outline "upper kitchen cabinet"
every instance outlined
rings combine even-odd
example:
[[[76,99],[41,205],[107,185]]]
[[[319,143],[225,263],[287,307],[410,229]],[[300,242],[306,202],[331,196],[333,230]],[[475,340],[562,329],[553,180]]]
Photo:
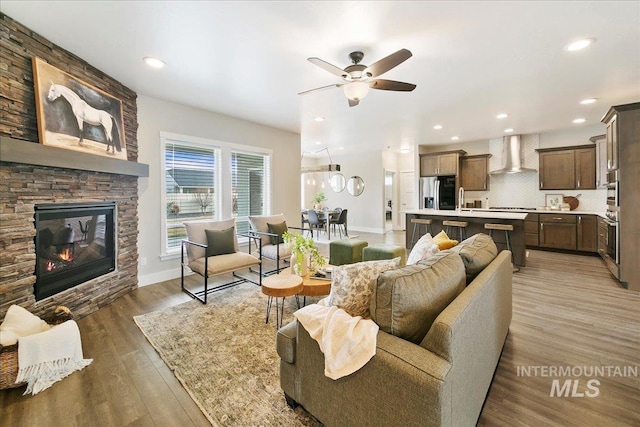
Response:
[[[607,157],[607,146],[606,135],[603,134],[589,138],[596,146],[596,188],[607,188],[607,174],[608,170]]]
[[[618,154],[619,156],[618,141],[618,116],[612,108],[603,120],[606,125],[606,135],[607,157],[607,167],[609,171],[618,169],[619,165]]]
[[[586,146],[566,147],[561,147],[545,149],[538,149],[539,157],[539,165],[540,189],[545,190],[595,189],[596,163],[596,153],[594,145],[584,145]]]
[[[466,156],[460,157],[460,175],[461,177],[460,184],[466,191],[483,191],[488,189],[488,159],[492,155],[488,154],[482,155]]]
[[[420,176],[452,175],[458,175],[459,169],[459,157],[467,153],[463,150],[457,150],[446,152],[432,153],[420,155]]]

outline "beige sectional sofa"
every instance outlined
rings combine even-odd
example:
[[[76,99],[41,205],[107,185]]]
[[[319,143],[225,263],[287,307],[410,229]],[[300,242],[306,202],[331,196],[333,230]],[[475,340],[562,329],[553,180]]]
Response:
[[[483,270],[474,272],[472,281],[465,287],[464,280],[468,277],[460,260],[462,254],[465,266],[477,269],[478,263],[468,257],[477,253],[477,241],[474,249],[473,244],[465,257],[458,247],[435,263],[426,266],[409,266],[381,274],[378,279],[378,294],[374,293],[371,309],[372,318],[379,316],[376,354],[364,367],[352,374],[337,380],[328,379],[324,374],[324,357],[317,343],[296,320],[278,330],[277,349],[280,356],[281,385],[290,406],[301,405],[326,426],[473,426],[477,422],[506,338],[512,315],[512,272],[510,251],[502,251]],[[407,290],[408,277],[417,274],[432,275],[432,279],[450,281],[453,288],[458,287],[461,275],[463,283],[450,302],[448,291],[435,290],[434,298],[446,306],[439,314],[426,310],[424,320],[432,322],[424,338],[420,339],[420,325],[406,333],[412,322],[403,322],[402,310],[407,314],[415,297],[405,298],[404,305],[399,295]],[[390,299],[395,301],[391,310],[384,308]],[[380,283],[386,281],[386,289]]]

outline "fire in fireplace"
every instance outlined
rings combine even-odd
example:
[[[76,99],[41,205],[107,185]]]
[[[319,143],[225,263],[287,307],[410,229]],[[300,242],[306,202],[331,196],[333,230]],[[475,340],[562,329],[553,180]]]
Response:
[[[116,257],[115,252],[115,202],[42,204],[35,207],[36,235],[35,239],[36,255],[36,270],[35,299],[40,300],[112,271],[115,270]]]

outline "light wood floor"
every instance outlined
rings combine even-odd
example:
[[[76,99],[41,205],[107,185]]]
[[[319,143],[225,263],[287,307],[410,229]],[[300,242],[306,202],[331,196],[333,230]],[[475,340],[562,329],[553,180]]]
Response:
[[[518,377],[516,368],[532,366],[638,366],[640,357],[640,294],[620,288],[609,275],[599,258],[538,251],[531,251],[526,267],[514,275],[513,291],[514,313],[509,335],[479,422],[483,426],[547,425],[590,426],[640,425],[640,383],[637,377],[599,377],[599,397],[549,397],[553,377]],[[179,291],[179,279],[137,289],[97,312],[79,320],[85,357],[95,358],[93,364],[35,396],[22,397],[23,388],[0,391],[0,426],[205,426],[208,422],[132,321],[133,316],[181,303],[191,299]],[[370,242],[404,244],[404,232],[391,232],[381,235],[351,232]],[[579,377],[579,391],[585,391],[587,378]],[[320,244],[322,252],[328,251],[328,245]]]

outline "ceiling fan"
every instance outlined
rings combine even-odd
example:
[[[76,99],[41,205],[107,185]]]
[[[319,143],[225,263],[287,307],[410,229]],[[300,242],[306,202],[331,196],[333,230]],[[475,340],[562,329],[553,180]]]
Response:
[[[359,101],[366,96],[370,88],[379,90],[402,91],[412,91],[416,88],[415,84],[376,78],[410,58],[412,54],[408,49],[402,49],[368,66],[360,63],[365,55],[361,51],[356,51],[349,54],[352,64],[342,69],[325,61],[315,57],[308,58],[308,61],[333,74],[342,78],[346,82],[324,86],[299,93],[299,96],[320,90],[336,87],[342,87],[351,107],[358,105]]]

